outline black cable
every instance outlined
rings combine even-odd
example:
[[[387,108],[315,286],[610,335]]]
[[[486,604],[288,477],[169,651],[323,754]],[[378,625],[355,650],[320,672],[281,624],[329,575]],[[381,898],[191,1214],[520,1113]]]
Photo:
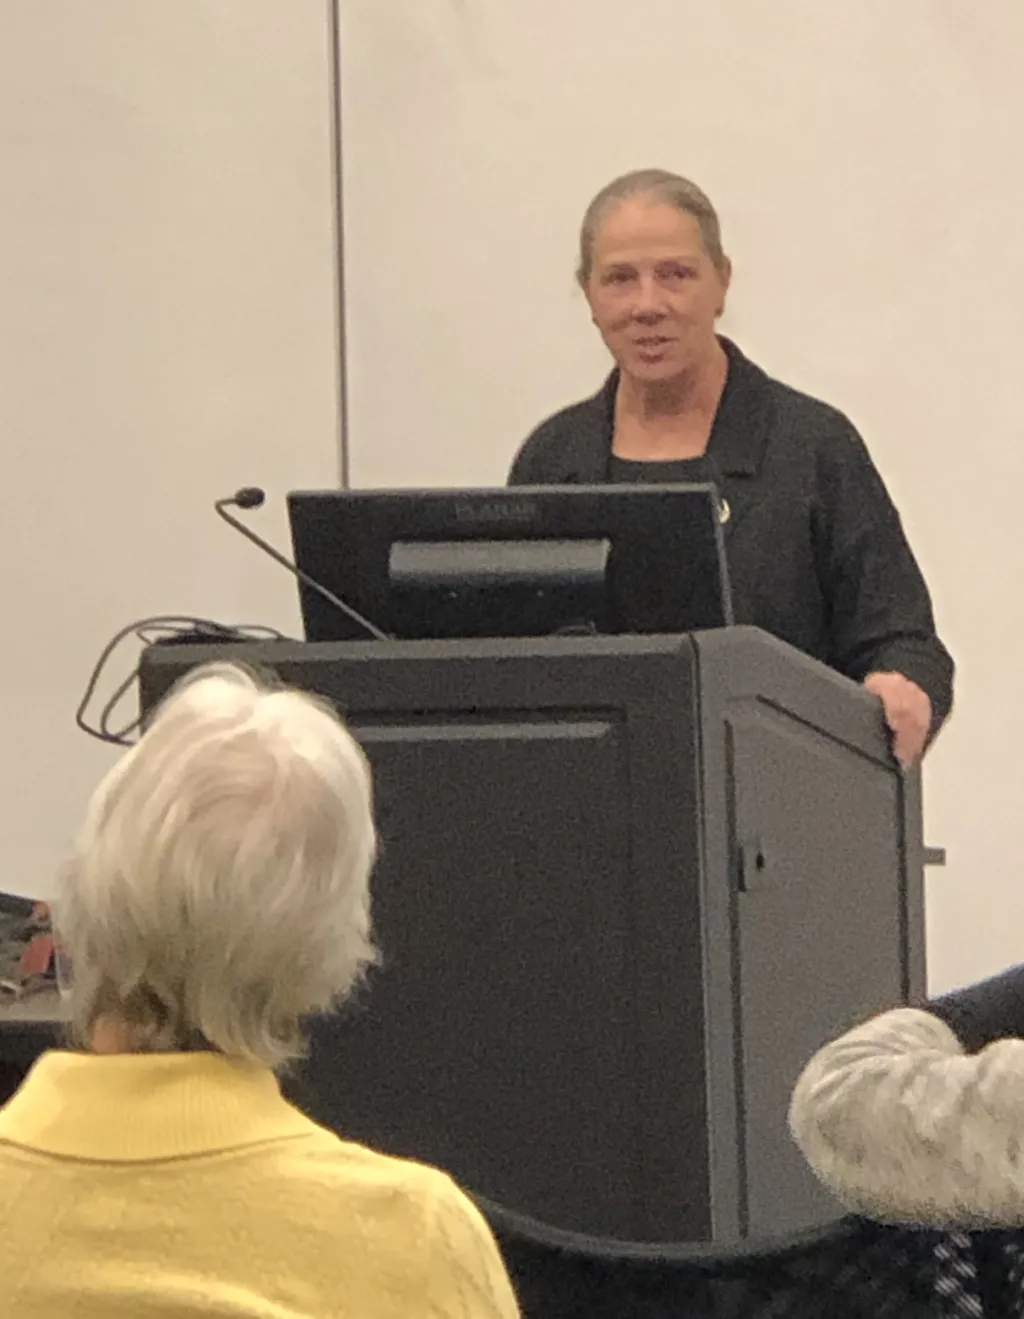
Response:
[[[118,706],[138,679],[139,667],[137,663],[104,704],[96,728],[87,722],[86,714],[106,667],[118,645],[132,633],[146,646],[190,633],[207,634],[203,639],[213,643],[220,641],[265,640],[286,640],[278,630],[262,625],[229,626],[209,619],[183,615],[157,615],[134,621],[122,628],[106,643],[91,673],[83,696],[75,713],[75,723],[80,730],[106,743],[125,747],[133,744],[132,735],[138,731],[142,721],[138,715],[120,729],[111,729],[110,723]],[[159,633],[150,640],[150,635],[155,628]]]
[[[141,716],[137,715],[127,724],[114,731],[109,725],[117,706],[137,682],[140,668],[136,665],[108,699],[100,715],[97,726],[100,734],[104,739],[119,745],[129,745],[128,739],[141,725]],[[178,625],[167,625],[150,640],[150,633],[145,625],[136,627],[135,634],[143,645],[149,645],[166,639],[168,635],[182,635],[186,632],[201,630],[196,626],[201,620],[194,620],[191,627],[185,628]],[[210,641],[235,639],[238,630],[218,624],[211,631]]]
[[[111,655],[121,641],[140,627],[161,625],[168,626],[186,626],[195,621],[179,615],[167,615],[163,616],[153,616],[130,624],[122,628],[106,643],[91,673],[83,696],[75,713],[76,726],[82,731],[101,740],[108,740],[101,732],[89,726],[85,721],[85,712],[92,698],[104,669]]]
[[[109,722],[121,701],[137,680],[138,672],[137,665],[117,687],[111,697],[109,697],[100,714],[97,726],[103,736],[119,740],[125,735],[124,731],[118,733],[110,729]]]
[[[126,737],[137,729],[141,721],[138,716],[120,730],[112,730],[108,724],[119,703],[137,681],[139,669],[137,664],[108,699],[100,715],[97,726],[103,737],[119,744],[124,744]],[[178,629],[174,627],[155,633],[152,640],[146,626],[135,627],[135,636],[145,646],[153,644],[164,636],[169,629],[172,633]]]
[[[137,684],[140,666],[137,665],[109,698],[101,714],[98,726],[102,733],[121,745],[131,745],[126,739],[140,729],[143,717],[139,714],[119,730],[110,730],[109,723],[117,706],[130,689]],[[210,637],[210,641],[223,640],[272,640],[283,641],[289,639],[277,629],[260,623],[229,626],[218,625],[218,630]],[[169,628],[151,635],[147,627],[136,628],[136,635],[145,647],[167,640],[168,631],[172,635],[182,635],[184,631],[193,631],[197,629]]]
[[[99,717],[98,728],[102,736],[117,744],[126,745],[125,739],[140,727],[141,717],[137,716],[119,730],[112,730],[109,725],[117,706],[137,682],[139,669],[137,664],[108,699]],[[261,627],[260,625],[233,627],[218,624],[211,632],[210,640],[237,640],[242,634],[256,641],[262,635],[269,639],[283,639],[276,629]],[[172,636],[199,630],[196,625],[202,620],[195,620],[188,629],[170,625],[152,634],[145,625],[135,627],[135,635],[145,647],[166,640],[168,632]]]
[[[109,743],[127,747],[133,745],[136,739],[133,735],[137,734],[143,722],[141,714],[121,728],[107,734],[105,738]]]

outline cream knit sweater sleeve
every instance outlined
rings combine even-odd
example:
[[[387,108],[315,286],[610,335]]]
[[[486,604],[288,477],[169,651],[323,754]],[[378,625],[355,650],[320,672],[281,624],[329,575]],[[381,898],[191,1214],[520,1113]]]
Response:
[[[797,1084],[790,1107],[790,1130],[817,1176],[848,1209],[885,1221],[946,1226],[1022,1225],[1024,1214],[1024,1040],[1004,1038],[975,1055],[965,1055],[956,1036],[940,1019],[924,1011],[906,1008],[887,1012],[828,1044],[813,1057]]]

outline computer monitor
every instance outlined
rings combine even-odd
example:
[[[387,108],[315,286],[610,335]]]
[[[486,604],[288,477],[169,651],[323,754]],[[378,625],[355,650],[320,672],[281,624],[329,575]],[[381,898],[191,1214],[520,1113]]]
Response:
[[[391,636],[404,639],[435,639],[542,636],[563,633],[676,633],[721,627],[733,622],[717,496],[712,485],[619,486],[615,485],[491,489],[294,492],[287,496],[294,554],[297,567]],[[316,591],[301,584],[301,607],[308,641],[363,639],[366,631]]]

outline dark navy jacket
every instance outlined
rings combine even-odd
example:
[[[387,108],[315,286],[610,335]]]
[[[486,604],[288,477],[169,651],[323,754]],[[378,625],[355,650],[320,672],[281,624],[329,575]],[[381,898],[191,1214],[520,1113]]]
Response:
[[[707,460],[730,510],[724,531],[736,622],[757,625],[859,682],[872,671],[896,671],[912,679],[929,695],[935,733],[952,708],[954,664],[936,632],[928,589],[903,531],[900,518],[859,434],[842,413],[769,377],[728,341],[722,341],[729,357],[728,377],[707,448]],[[608,482],[618,373],[614,371],[599,393],[554,415],[538,427],[516,456],[508,481],[513,485],[596,484]]]

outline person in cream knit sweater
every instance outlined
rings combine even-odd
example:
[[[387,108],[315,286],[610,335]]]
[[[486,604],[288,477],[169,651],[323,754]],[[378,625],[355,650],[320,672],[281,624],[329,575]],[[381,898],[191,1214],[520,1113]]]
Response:
[[[848,1209],[882,1221],[959,1228],[1024,1226],[1024,1037],[1024,967],[1018,967],[920,1008],[906,1007],[885,1012],[822,1048],[810,1061],[795,1088],[789,1113],[792,1133],[816,1175]]]
[[[92,800],[56,904],[59,932],[73,969],[70,1010],[76,1047],[45,1054],[0,1114],[0,1314],[26,1319],[143,1319],[209,1315],[227,1319],[515,1319],[517,1305],[493,1237],[471,1201],[439,1170],[378,1154],[323,1130],[283,1099],[275,1072],[302,1052],[301,1019],[345,999],[373,960],[368,885],[375,849],[369,772],[362,753],[334,713],[301,692],[270,689],[237,667],[224,665],[201,670],[169,698],[141,740],[109,773]]]

